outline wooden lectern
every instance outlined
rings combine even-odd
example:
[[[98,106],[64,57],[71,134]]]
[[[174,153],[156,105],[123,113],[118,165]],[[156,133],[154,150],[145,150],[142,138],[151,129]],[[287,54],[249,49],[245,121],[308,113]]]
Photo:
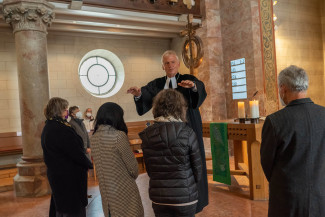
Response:
[[[255,124],[241,124],[231,122],[233,123],[228,123],[228,140],[234,140],[234,150],[235,170],[231,170],[231,175],[246,175],[249,179],[250,195],[250,199],[255,200],[267,200],[269,196],[268,189],[268,183],[265,176],[261,166],[260,160],[260,156],[261,134],[263,123]],[[210,137],[210,122],[203,122],[203,137]],[[208,173],[212,174],[212,170],[208,170]]]

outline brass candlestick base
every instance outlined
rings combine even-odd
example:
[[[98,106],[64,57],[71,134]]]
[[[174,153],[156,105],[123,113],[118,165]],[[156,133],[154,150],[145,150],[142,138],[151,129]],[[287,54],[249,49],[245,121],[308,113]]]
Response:
[[[259,123],[259,118],[238,118],[233,120],[236,122],[237,121],[242,124],[244,124],[247,122],[245,121],[250,121],[250,123],[257,124]]]
[[[257,124],[258,122],[259,124],[259,118],[250,118],[251,123]]]

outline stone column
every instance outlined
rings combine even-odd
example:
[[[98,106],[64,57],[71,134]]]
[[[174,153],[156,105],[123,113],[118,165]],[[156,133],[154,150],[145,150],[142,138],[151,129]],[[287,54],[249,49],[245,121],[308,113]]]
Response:
[[[7,23],[12,26],[15,39],[16,52],[17,56],[18,74],[20,109],[23,150],[23,156],[21,160],[17,165],[18,173],[14,178],[14,185],[16,196],[23,197],[35,197],[45,195],[50,193],[50,187],[46,175],[46,167],[44,163],[41,145],[41,134],[44,124],[44,120],[43,109],[49,99],[49,87],[47,57],[47,29],[54,17],[53,9],[55,7],[44,0],[4,0],[3,5],[4,17]]]

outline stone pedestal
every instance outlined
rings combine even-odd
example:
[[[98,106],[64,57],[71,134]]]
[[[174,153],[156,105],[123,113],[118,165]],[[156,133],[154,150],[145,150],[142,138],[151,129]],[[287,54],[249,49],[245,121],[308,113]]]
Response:
[[[12,27],[15,38],[17,59],[21,123],[23,150],[23,156],[21,162],[17,163],[18,173],[14,179],[14,183],[16,196],[27,197],[33,197],[45,195],[50,193],[50,187],[47,180],[46,173],[46,167],[43,161],[43,157],[41,145],[41,134],[44,124],[44,120],[43,109],[49,99],[49,87],[47,57],[47,29],[54,17],[53,11],[54,7],[45,0],[4,0],[3,4],[4,18]]]
[[[14,185],[15,193],[17,197],[36,197],[46,195],[50,193],[50,189],[47,178],[46,173],[46,166],[44,163],[42,158],[39,159],[39,162],[34,161],[34,162],[29,161],[25,161],[23,157],[23,160],[17,164],[18,174],[14,178]]]

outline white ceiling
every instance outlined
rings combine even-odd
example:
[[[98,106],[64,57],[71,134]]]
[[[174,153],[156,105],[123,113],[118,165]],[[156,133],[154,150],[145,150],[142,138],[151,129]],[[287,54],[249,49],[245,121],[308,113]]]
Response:
[[[53,2],[49,2],[55,6],[55,18],[52,23],[52,26],[48,29],[49,33],[64,34],[80,34],[93,36],[94,35],[100,36],[102,37],[107,35],[151,37],[160,38],[173,38],[178,36],[180,31],[184,30],[187,22],[183,21],[179,21],[179,17],[175,16],[163,15],[128,11],[86,6],[82,6],[81,10],[73,10],[69,9],[69,4]],[[3,21],[2,5],[3,0],[0,0],[0,29],[10,29],[10,26]],[[194,19],[194,23],[200,23],[200,19]]]

